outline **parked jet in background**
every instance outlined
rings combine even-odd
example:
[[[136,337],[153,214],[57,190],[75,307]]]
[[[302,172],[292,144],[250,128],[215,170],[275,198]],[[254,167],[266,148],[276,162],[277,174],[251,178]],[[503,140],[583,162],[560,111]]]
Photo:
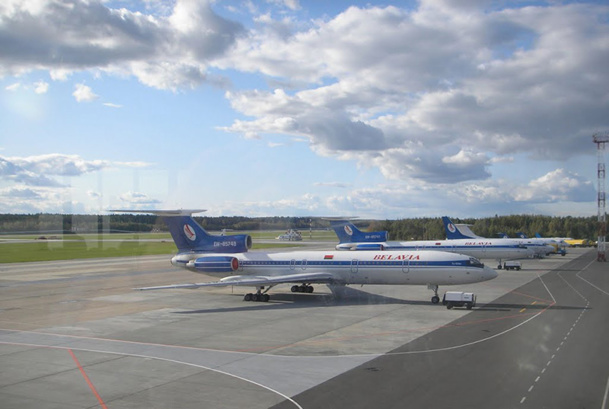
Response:
[[[560,244],[558,245],[568,245],[567,241],[569,240],[573,240],[573,238],[569,237],[558,237],[546,238],[542,237],[539,233],[536,233],[535,236],[537,239],[546,240],[552,240],[558,243]]]
[[[192,213],[202,212],[193,210],[170,211],[114,210],[116,212],[149,213],[161,216],[167,224],[179,252],[170,261],[174,265],[199,273],[222,277],[220,281],[188,284],[179,284],[142,288],[146,290],[178,288],[247,286],[256,287],[256,293],[249,293],[244,296],[245,301],[268,301],[271,297],[266,293],[277,284],[293,283],[292,292],[313,292],[312,283],[321,283],[339,287],[350,284],[427,285],[434,293],[432,303],[439,303],[438,286],[474,283],[495,278],[498,274],[475,258],[465,255],[434,251],[381,251],[358,253],[327,251],[299,251],[280,253],[258,252],[247,252],[251,245],[251,237],[247,235],[229,236],[216,236],[208,234],[192,217]]]
[[[534,257],[543,257],[554,252],[555,248],[536,239],[528,239],[506,238],[492,239],[484,238],[473,233],[467,225],[459,224],[455,225],[448,217],[444,216],[442,218],[445,228],[448,240],[459,240],[466,239],[479,241],[490,240],[499,240],[505,243],[512,243],[531,250]]]
[[[553,239],[547,238],[540,238],[537,233],[537,238],[534,240],[552,248],[551,254],[560,254],[563,256],[567,254],[565,248],[567,244],[563,242],[559,242]],[[517,232],[515,235],[521,239],[527,240],[528,239],[527,235],[521,232]],[[498,233],[498,236],[502,238],[509,239],[510,237],[505,233]],[[462,225],[456,224],[457,228]]]
[[[565,257],[566,252],[565,248],[569,245],[562,239],[558,238],[542,238],[537,232],[534,240],[538,241],[553,248],[552,254],[560,254]],[[517,232],[516,235],[522,239],[528,239],[527,235],[522,232]]]
[[[509,260],[533,257],[534,251],[513,241],[502,239],[480,239],[432,240],[410,241],[382,241],[375,238],[380,237],[387,237],[387,232],[374,232],[366,233],[362,232],[348,220],[331,220],[331,225],[339,238],[339,244],[335,247],[339,250],[399,250],[422,251],[436,250],[464,254],[478,258],[488,258],[497,260],[500,268],[502,260]]]

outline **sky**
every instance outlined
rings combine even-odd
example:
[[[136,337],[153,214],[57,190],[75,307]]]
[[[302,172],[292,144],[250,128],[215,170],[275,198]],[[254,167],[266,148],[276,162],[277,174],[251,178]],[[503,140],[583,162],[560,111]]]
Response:
[[[207,209],[208,216],[356,216],[375,219],[452,216],[473,218],[517,214],[592,216],[597,215],[597,149],[591,135],[609,131],[609,5],[604,1],[550,1],[432,0],[385,2],[374,1],[274,0],[259,1],[155,0],[3,0],[0,4],[0,213],[53,213],[104,214],[110,209]]]

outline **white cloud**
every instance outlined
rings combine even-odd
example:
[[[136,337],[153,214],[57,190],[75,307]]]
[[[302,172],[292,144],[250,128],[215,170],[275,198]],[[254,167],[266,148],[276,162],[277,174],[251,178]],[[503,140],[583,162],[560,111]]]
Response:
[[[318,182],[313,185],[315,186],[325,187],[336,188],[351,188],[352,186],[351,184],[339,182]]]
[[[101,160],[87,161],[76,155],[52,154],[25,157],[10,157],[5,159],[18,166],[24,169],[38,174],[64,176],[78,176],[87,173],[100,170],[109,166],[110,162]]]
[[[111,174],[121,169],[140,169],[151,165],[143,162],[116,162],[105,160],[86,160],[77,155],[52,154],[24,157],[6,157],[0,156],[0,213],[21,213],[25,212],[36,213],[42,212],[49,213],[99,211],[98,200],[103,197],[103,193],[90,189],[81,191],[72,185],[79,185],[77,178],[83,178],[95,172],[107,171]],[[156,202],[133,194],[131,198],[134,202],[151,203]],[[88,207],[83,201],[94,200],[94,204]]]
[[[571,202],[590,201],[591,198],[595,197],[596,191],[595,187],[591,182],[584,179],[580,176],[562,169],[557,169],[529,182],[527,187],[520,190],[515,194],[515,199],[519,201],[531,201],[552,203],[561,201],[566,202]]]
[[[18,90],[21,86],[22,85],[18,82],[7,86],[4,88],[8,91],[14,91]]]
[[[0,156],[0,180],[5,180],[10,182],[23,184],[28,186],[49,187],[65,187],[65,184],[59,182],[53,178],[58,176],[65,177],[78,177],[90,173],[113,167],[142,168],[150,165],[143,162],[115,162],[104,160],[86,160],[77,155],[53,154],[40,155],[25,157],[4,157]]]
[[[0,157],[0,180],[6,181],[19,184],[23,184],[27,186],[37,186],[58,187],[62,187],[63,185],[55,180],[47,177],[46,175],[34,172],[28,169],[27,166],[21,166],[25,164],[18,159]]]
[[[268,92],[257,90],[226,93],[234,109],[255,119],[238,121],[221,129],[260,137],[266,133],[277,133],[308,138],[315,152],[378,167],[385,177],[404,179],[417,178],[436,183],[483,179],[491,176],[493,164],[512,160],[513,154],[524,153],[534,158],[560,160],[588,152],[591,131],[607,126],[609,77],[604,74],[602,61],[609,61],[609,27],[595,16],[609,14],[608,9],[590,4],[519,8],[483,12],[482,2],[472,1],[467,6],[449,7],[445,1],[423,1],[417,10],[409,11],[393,7],[350,8],[330,20],[317,20],[311,28],[288,37],[266,30],[255,31],[237,41],[236,51],[219,61],[217,65],[312,83],[290,94],[282,90]]]
[[[104,2],[95,0],[86,2],[70,0],[64,2],[52,1],[25,0],[0,7],[0,17],[4,23],[0,27],[0,42],[3,52],[0,56],[0,76],[22,74],[37,69],[46,69],[50,71],[53,79],[65,79],[73,72],[95,69],[122,74],[132,74],[149,86],[171,89],[193,86],[205,81],[208,61],[226,52],[243,30],[240,24],[222,18],[211,9],[208,1],[178,0],[169,14],[163,5],[161,16],[130,11],[125,8],[113,9],[106,7]],[[162,9],[151,3],[149,10],[155,12]]]
[[[285,7],[291,10],[298,10],[301,8],[299,0],[266,0],[270,3]]]
[[[83,84],[75,84],[75,90],[72,95],[74,96],[77,102],[90,102],[95,100],[100,97],[94,93],[90,87]]]
[[[49,83],[46,82],[41,80],[35,83],[34,84],[34,92],[37,94],[46,94],[49,88]]]
[[[571,208],[566,214],[577,215],[589,214],[589,207],[579,205],[595,197],[595,190],[591,183],[574,174],[559,168],[543,176],[532,180],[524,185],[518,185],[510,181],[504,180],[434,184],[412,181],[408,183],[402,181],[364,188],[358,188],[340,183],[316,183],[315,186],[327,186],[341,190],[328,196],[305,194],[288,197],[278,201],[224,203],[209,209],[209,215],[214,216],[233,214],[256,216],[272,214],[280,216],[298,215],[296,216],[349,214],[381,219],[407,217],[435,217],[445,213],[449,202],[451,215],[458,217],[470,217],[473,213],[481,217],[502,214],[535,213],[545,208],[543,204],[560,204],[567,205]]]
[[[122,194],[118,197],[121,202],[123,206],[125,206],[130,209],[141,209],[153,207],[157,205],[162,203],[160,200],[154,199],[150,197],[145,193],[129,191]]]

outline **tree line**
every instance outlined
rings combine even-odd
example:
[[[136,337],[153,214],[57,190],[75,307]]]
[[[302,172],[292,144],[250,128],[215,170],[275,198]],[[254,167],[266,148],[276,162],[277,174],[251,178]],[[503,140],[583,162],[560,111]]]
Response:
[[[82,215],[60,214],[0,214],[0,233],[34,233],[49,232],[69,234],[74,233],[119,232],[164,232],[168,230],[164,222],[158,217],[154,215],[136,214]],[[319,219],[307,217],[260,217],[254,218],[238,216],[206,217],[198,217],[193,217],[204,229],[212,231],[231,230],[243,231],[268,230],[304,229],[313,228],[326,228],[330,224]]]
[[[517,233],[523,233],[529,237],[534,237],[537,232],[543,237],[570,237],[580,239],[591,239],[596,240],[599,234],[599,225],[596,216],[587,217],[528,215],[511,215],[509,216],[498,216],[478,219],[470,218],[463,219],[451,218],[453,224],[468,224],[473,232],[482,237],[494,238],[499,237],[499,233],[504,233],[511,237],[517,237]],[[412,219],[389,220],[382,222],[373,220],[370,231],[387,230],[392,240],[425,240],[444,239],[446,236],[441,218],[410,218]]]
[[[128,232],[167,232],[166,226],[158,216],[141,214],[82,215],[55,214],[0,214],[0,233],[65,233]],[[510,237],[516,237],[517,233],[522,232],[532,238],[538,232],[544,237],[570,237],[582,239],[594,239],[598,237],[599,227],[596,216],[585,217],[530,215],[511,215],[475,219],[471,218],[465,219],[452,218],[453,223],[463,223],[472,225],[471,229],[477,234],[484,237],[497,237],[498,232],[505,233]],[[205,229],[211,231],[231,230],[240,231],[304,229],[327,229],[330,225],[328,221],[320,218],[304,217],[261,217],[224,216],[220,217],[195,217],[196,221]],[[443,221],[439,218],[415,218],[392,220],[356,220],[354,224],[366,231],[388,230],[390,240],[422,240],[445,239]]]

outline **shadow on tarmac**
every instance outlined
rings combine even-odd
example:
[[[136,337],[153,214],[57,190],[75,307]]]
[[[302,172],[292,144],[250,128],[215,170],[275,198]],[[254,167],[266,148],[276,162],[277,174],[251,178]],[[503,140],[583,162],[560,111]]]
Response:
[[[290,293],[273,293],[269,302],[246,302],[243,306],[224,308],[218,308],[202,309],[190,311],[182,311],[174,312],[177,314],[187,314],[210,313],[265,310],[270,308],[277,309],[286,309],[341,306],[358,306],[391,304],[392,305],[433,305],[430,301],[414,300],[406,300],[374,294],[348,287],[341,289],[341,295],[329,294],[312,294]],[[242,298],[243,294],[234,294],[231,296]]]
[[[173,312],[177,314],[202,314],[247,311],[257,311],[271,309],[291,309],[327,307],[382,305],[415,305],[445,308],[442,304],[435,305],[427,300],[406,300],[370,293],[349,287],[341,289],[340,295],[326,294],[278,293],[273,293],[269,302],[244,302],[243,305],[233,307],[213,308]],[[471,311],[500,312],[519,311],[523,309],[538,311],[546,309],[559,310],[583,310],[591,308],[582,307],[541,304],[500,303],[494,302],[487,304],[480,304]],[[229,296],[243,298],[243,294],[232,294]]]

